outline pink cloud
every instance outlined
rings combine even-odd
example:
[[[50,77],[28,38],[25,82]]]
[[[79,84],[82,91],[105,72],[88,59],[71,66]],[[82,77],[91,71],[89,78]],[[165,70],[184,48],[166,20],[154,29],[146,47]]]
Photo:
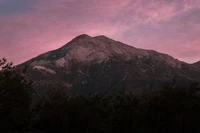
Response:
[[[4,56],[12,60],[17,64],[27,60],[40,54],[47,51],[61,47],[63,45],[79,34],[85,33],[94,36],[102,34],[112,38],[129,44],[138,47],[158,50],[170,54],[179,59],[189,62],[200,60],[200,56],[198,52],[200,49],[197,45],[200,41],[198,35],[200,32],[200,27],[198,17],[200,13],[198,0],[173,0],[175,1],[167,0],[122,0],[100,0],[102,1],[92,0],[81,1],[75,0],[42,0],[34,6],[31,11],[4,16],[0,18],[1,23],[0,26],[0,34],[2,39],[0,41],[0,56]],[[189,48],[186,50],[179,50],[184,48]]]

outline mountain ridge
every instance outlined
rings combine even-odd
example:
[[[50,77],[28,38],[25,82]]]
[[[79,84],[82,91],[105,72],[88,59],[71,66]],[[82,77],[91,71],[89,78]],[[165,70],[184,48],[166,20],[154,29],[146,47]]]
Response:
[[[160,85],[176,77],[179,84],[186,84],[192,82],[196,82],[200,80],[200,67],[180,61],[168,55],[152,50],[146,50],[137,48],[109,38],[102,35],[93,37],[83,34],[76,37],[66,44],[58,49],[47,52],[29,60],[19,65],[18,67],[28,66],[28,70],[27,74],[31,79],[35,81],[35,87],[40,91],[45,88],[52,87],[59,87],[66,88],[73,93],[83,94],[84,93],[93,93],[109,91],[113,90],[115,88],[122,89],[122,88],[130,90],[141,90],[150,84],[154,84],[157,89]]]
[[[103,35],[99,35],[99,36],[92,37],[86,34],[82,34],[78,36],[73,39],[61,47],[57,49],[46,52],[35,57],[27,61],[25,61],[25,62],[18,65],[19,66],[27,62],[31,62],[29,61],[42,56],[44,57],[48,55],[49,53],[58,51],[60,52],[61,50],[62,49],[70,46],[68,45],[74,42],[72,41],[76,41],[80,39],[89,39],[87,38],[92,39],[99,39],[97,40],[101,39],[100,40],[104,39],[105,41],[105,39],[115,42],[125,45],[130,48],[133,49],[143,51],[149,51],[149,52],[161,54],[165,56],[169,56],[171,58],[175,60],[177,60],[181,62],[183,63],[190,64],[183,61],[181,61],[177,59],[176,59],[173,57],[167,54],[155,51],[156,50],[147,50],[139,48],[136,48],[130,45],[125,44],[119,41],[116,41],[107,37]],[[62,55],[64,56],[63,53]],[[62,53],[58,53],[60,54]]]

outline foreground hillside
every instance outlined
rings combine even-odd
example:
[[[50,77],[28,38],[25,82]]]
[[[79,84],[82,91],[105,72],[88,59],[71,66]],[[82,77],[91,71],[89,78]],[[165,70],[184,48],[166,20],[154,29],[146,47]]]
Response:
[[[87,95],[72,96],[67,92],[65,88],[61,89],[60,88],[50,89],[41,98],[38,94],[39,101],[32,105],[31,96],[36,94],[34,90],[31,89],[32,84],[25,76],[24,74],[15,69],[9,64],[6,65],[3,60],[3,67],[0,59],[0,68],[3,68],[0,72],[0,131],[2,133],[84,133],[144,133],[199,133],[200,129],[199,125],[200,121],[200,89],[197,83],[192,84],[188,87],[179,88],[175,86],[174,82],[166,84],[158,91],[152,91],[151,87],[138,94],[123,90],[110,93],[86,96]]]

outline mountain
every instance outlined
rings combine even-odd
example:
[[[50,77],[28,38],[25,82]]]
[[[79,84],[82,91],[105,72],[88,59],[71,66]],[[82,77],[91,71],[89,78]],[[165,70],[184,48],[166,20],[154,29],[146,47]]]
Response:
[[[200,66],[179,61],[168,55],[151,50],[146,50],[133,47],[111,39],[104,36],[91,37],[84,34],[75,38],[61,48],[42,54],[16,67],[21,68],[27,66],[27,76],[31,78],[34,82],[34,88],[41,94],[43,94],[47,88],[51,87],[68,89],[73,94],[82,94],[103,92],[107,91],[109,92],[115,89],[125,89],[135,91],[141,91],[142,89],[148,87],[151,83],[156,88],[158,88],[166,82],[176,78],[178,85],[186,85],[192,82],[200,81]]]
[[[193,66],[200,67],[200,61],[197,62],[192,64],[195,65]]]

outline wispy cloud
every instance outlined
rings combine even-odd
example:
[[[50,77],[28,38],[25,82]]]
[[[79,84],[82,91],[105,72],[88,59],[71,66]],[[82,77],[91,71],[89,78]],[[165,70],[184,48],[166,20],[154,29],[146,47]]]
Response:
[[[60,47],[77,35],[84,33],[88,34],[92,36],[103,34],[114,39],[127,43],[133,46],[150,49],[153,49],[170,54],[179,59],[189,62],[200,60],[200,48],[199,46],[200,40],[198,36],[200,33],[200,4],[199,0],[119,0],[86,0],[82,1],[74,0],[21,0],[17,3],[13,0],[0,0],[0,13],[0,37],[0,56],[4,56],[12,60],[16,63],[22,62],[44,52]]]

